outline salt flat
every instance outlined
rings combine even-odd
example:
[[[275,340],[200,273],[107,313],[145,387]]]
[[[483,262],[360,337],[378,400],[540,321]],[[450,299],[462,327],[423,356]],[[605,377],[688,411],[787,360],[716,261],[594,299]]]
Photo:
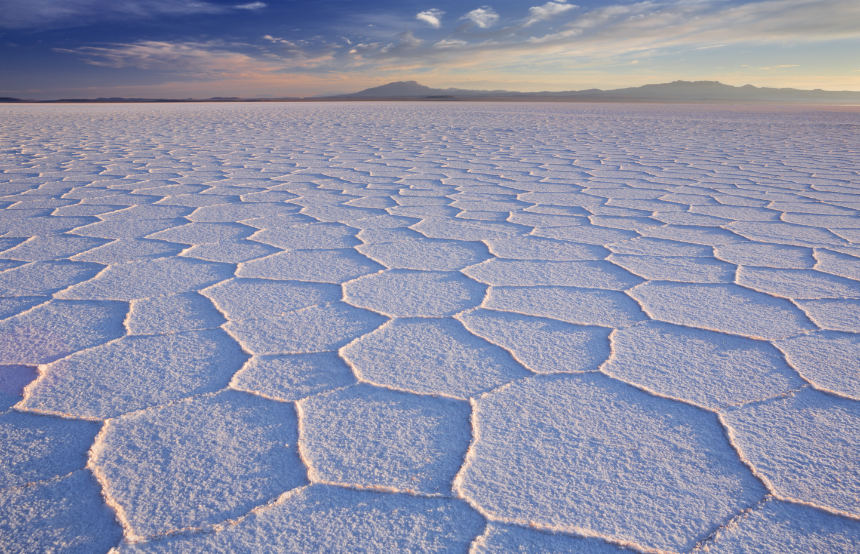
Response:
[[[3,552],[400,551],[558,551],[857,552],[860,544],[860,110],[769,107],[443,103],[26,105],[0,107],[0,548]]]

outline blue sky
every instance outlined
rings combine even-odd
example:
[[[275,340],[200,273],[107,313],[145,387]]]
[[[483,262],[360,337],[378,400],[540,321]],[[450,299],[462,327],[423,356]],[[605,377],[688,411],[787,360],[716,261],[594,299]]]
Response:
[[[416,80],[429,86],[519,90],[567,90],[620,87],[675,80],[718,80],[731,84],[860,91],[860,3],[856,0],[654,0],[636,1],[550,0],[443,1],[245,0],[0,0],[0,95],[36,98],[111,96],[176,97],[243,96],[306,96],[354,91],[396,80]]]

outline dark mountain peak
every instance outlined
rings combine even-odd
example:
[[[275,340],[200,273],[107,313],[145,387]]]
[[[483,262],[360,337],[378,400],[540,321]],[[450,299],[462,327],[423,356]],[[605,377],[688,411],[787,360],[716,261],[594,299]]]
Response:
[[[705,89],[730,89],[739,88],[724,84],[718,81],[707,81],[709,80],[695,81],[677,80],[667,83],[650,84],[639,87],[632,87],[624,90],[655,88],[670,89],[688,90]]]
[[[415,81],[398,81],[367,89],[345,96],[362,98],[377,97],[422,97],[441,93],[439,89],[435,89],[422,85]]]

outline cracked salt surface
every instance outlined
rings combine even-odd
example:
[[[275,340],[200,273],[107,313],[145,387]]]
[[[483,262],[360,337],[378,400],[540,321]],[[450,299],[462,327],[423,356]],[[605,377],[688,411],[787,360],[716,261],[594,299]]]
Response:
[[[539,552],[693,551],[844,552],[860,550],[860,182],[855,109],[759,108],[525,104],[279,104],[0,106],[0,136],[11,146],[0,153],[0,551],[410,551]]]

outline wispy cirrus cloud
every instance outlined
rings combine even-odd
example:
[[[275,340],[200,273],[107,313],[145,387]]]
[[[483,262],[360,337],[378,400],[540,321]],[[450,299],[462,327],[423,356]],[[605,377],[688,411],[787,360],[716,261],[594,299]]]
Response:
[[[820,0],[767,0],[736,5],[713,2],[686,2],[682,0],[647,0],[636,3],[612,5],[591,10],[557,28],[543,34],[529,37],[529,43],[567,45],[587,48],[594,44],[610,53],[670,47],[697,48],[704,46],[744,43],[770,43],[784,41],[800,41],[831,40],[850,37],[860,37],[860,4],[852,0],[828,0],[828,9],[822,9]]]
[[[277,37],[269,34],[262,35],[262,39],[268,42],[289,47],[296,47],[298,46],[296,42],[281,37]]]
[[[89,65],[118,69],[132,68],[176,75],[185,80],[235,77],[293,71],[302,71],[322,68],[334,61],[341,45],[330,41],[311,44],[306,40],[292,41],[265,34],[262,38],[267,44],[285,47],[276,51],[257,45],[219,41],[141,41],[72,48],[55,48],[57,52],[76,55]],[[404,33],[400,45],[409,44],[416,38],[409,33]]]
[[[263,9],[267,7],[266,3],[259,1],[256,1],[247,3],[240,4],[233,6],[233,8],[243,10],[254,11]]]
[[[576,5],[567,3],[567,0],[548,1],[544,5],[529,7],[529,16],[524,25],[529,26],[539,22],[549,20],[555,16],[576,8]]]
[[[484,29],[492,26],[499,21],[499,14],[492,8],[487,6],[484,6],[470,11],[462,18],[469,20],[480,28]]]
[[[433,47],[439,49],[443,49],[463,47],[468,44],[466,41],[458,39],[443,39],[434,43]]]
[[[59,48],[55,51],[79,55],[89,64],[98,66],[114,68],[133,68],[145,70],[155,70],[173,73],[183,73],[190,76],[207,77],[250,71],[270,71],[278,68],[272,64],[267,64],[252,56],[236,51],[229,46],[216,42],[195,42],[139,41],[134,43],[99,46],[87,46],[70,49]]]
[[[102,20],[167,17],[201,14],[215,14],[228,13],[233,10],[255,11],[265,8],[267,4],[258,1],[233,5],[220,4],[204,0],[177,1],[173,0],[56,0],[1,0],[0,5],[0,28],[14,29],[27,28],[54,28]]]
[[[445,12],[439,9],[434,8],[419,12],[416,16],[416,19],[425,23],[436,29],[441,28],[441,19]]]

